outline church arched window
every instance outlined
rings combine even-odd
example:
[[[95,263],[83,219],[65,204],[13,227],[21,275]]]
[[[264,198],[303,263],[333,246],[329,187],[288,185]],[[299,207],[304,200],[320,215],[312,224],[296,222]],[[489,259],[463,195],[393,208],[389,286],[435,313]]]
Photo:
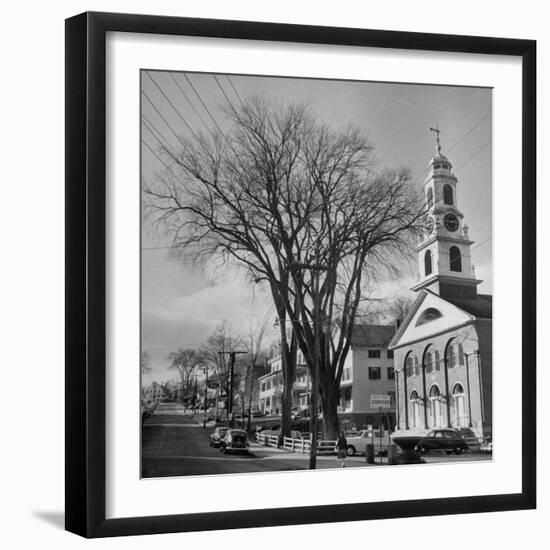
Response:
[[[460,250],[457,246],[453,246],[449,248],[450,268],[451,271],[460,272],[462,271],[461,254]]]
[[[431,251],[427,250],[425,254],[424,261],[425,274],[426,276],[432,273],[432,258]]]
[[[441,312],[435,308],[430,307],[423,311],[419,316],[416,322],[415,327],[435,320],[442,317]]]
[[[426,198],[427,208],[430,209],[433,205],[433,191],[431,187],[427,189]]]
[[[451,185],[447,184],[445,184],[443,190],[443,194],[444,204],[451,205],[455,204],[454,203],[453,198],[453,189]]]

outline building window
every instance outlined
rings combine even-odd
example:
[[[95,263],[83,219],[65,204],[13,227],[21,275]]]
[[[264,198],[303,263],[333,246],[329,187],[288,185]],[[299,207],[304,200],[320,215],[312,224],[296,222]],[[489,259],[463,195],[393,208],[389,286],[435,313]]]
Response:
[[[426,276],[431,274],[432,272],[432,258],[431,251],[427,250],[424,257],[424,262],[425,274]]]
[[[426,197],[427,209],[430,209],[433,205],[433,191],[431,187],[427,190]]]
[[[387,367],[387,376],[389,380],[394,380],[395,378],[395,372],[394,367]]]
[[[435,370],[438,371],[440,370],[439,359],[439,355],[437,351],[430,347],[430,348],[425,351],[424,356],[424,361],[423,365],[426,373],[430,373]]]
[[[453,190],[450,184],[445,184],[443,189],[443,193],[444,203],[448,205],[453,205]]]
[[[264,392],[265,392],[266,388],[266,386],[265,382],[261,384],[261,391]]]
[[[351,367],[348,367],[343,370],[342,378],[342,382],[343,381],[351,380]]]
[[[406,376],[410,377],[414,375],[414,371],[415,363],[416,363],[415,358],[412,353],[410,351],[406,358],[405,363],[405,370]]]
[[[422,312],[419,316],[415,324],[417,326],[427,323],[442,317],[442,315],[440,311],[434,308],[428,308]]]
[[[368,375],[370,380],[377,380],[381,378],[381,367],[369,367]]]
[[[393,350],[388,350],[387,353],[387,357],[388,359],[392,359],[394,358],[394,354]]]
[[[461,254],[459,248],[453,245],[449,250],[450,264],[450,270],[456,272],[462,272],[461,258]]]
[[[369,349],[368,352],[368,357],[371,358],[379,358],[381,357],[381,353],[380,350],[375,350]]]

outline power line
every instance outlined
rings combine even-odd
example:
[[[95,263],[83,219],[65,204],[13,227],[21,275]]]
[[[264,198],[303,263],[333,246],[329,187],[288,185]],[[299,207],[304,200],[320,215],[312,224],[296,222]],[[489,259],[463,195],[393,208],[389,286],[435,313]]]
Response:
[[[485,120],[493,113],[490,111],[484,115],[471,129],[456,142],[447,150],[447,153],[451,151],[457,146],[469,135]]]
[[[156,106],[144,90],[140,91],[143,95],[151,105],[155,111],[160,117],[164,123],[170,130],[172,133],[184,148],[186,145],[179,135],[178,135],[170,124]]]
[[[167,145],[162,141],[162,134],[160,138],[157,136],[158,130],[152,125],[144,120],[143,121],[144,127],[150,132],[154,139],[158,142],[160,146],[166,149],[167,149]],[[172,166],[174,164],[175,160],[173,160],[171,164],[168,166]],[[175,157],[175,155],[172,151],[170,156]]]
[[[484,121],[493,113],[490,111],[479,120],[463,135],[452,145],[446,150],[447,154],[460,144],[463,140],[467,137]],[[430,166],[427,166],[416,179],[415,184],[421,183],[422,177],[430,170]],[[458,167],[454,169],[459,170],[464,164],[470,160],[470,159],[464,163]],[[473,154],[472,159],[474,155]]]
[[[212,135],[211,129],[210,128],[205,122],[183,89],[177,81],[172,72],[170,75],[174,81],[176,85],[182,94],[193,110],[199,119],[206,128],[211,135]]]
[[[195,87],[186,73],[183,73],[187,81],[195,94],[213,122],[223,136],[223,132],[215,119],[208,108],[200,95]]]
[[[201,141],[198,136],[189,124],[174,105],[173,103],[161,87],[157,82],[151,75],[148,71],[147,74],[150,79],[155,85],[160,92],[166,100],[195,138],[197,141]]]
[[[244,103],[240,95],[234,85],[229,75],[225,74],[227,75],[225,75],[231,86],[233,90],[240,102],[243,107],[244,105]]]
[[[234,111],[235,111],[235,109],[231,101],[227,95],[224,89],[215,74],[212,74],[212,75],[216,82],[223,95],[228,103],[230,104]]]
[[[166,146],[165,144],[169,143],[169,141],[166,137],[154,124],[145,114],[142,114],[142,121],[150,132],[155,136],[160,145]]]
[[[458,170],[461,168],[470,161],[478,154],[490,144],[492,143],[492,139],[491,139],[483,145],[477,150],[464,162],[455,169]]]
[[[213,122],[220,133],[232,151],[238,161],[242,165],[240,157],[235,150],[233,146],[221,128],[216,120],[213,116],[200,95],[195,87],[189,78],[186,73],[183,73],[186,79],[193,90],[195,94]]]

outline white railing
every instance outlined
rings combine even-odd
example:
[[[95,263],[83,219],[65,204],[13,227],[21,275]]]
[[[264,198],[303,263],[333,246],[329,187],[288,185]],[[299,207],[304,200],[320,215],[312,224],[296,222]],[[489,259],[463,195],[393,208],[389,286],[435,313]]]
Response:
[[[266,446],[278,447],[278,441],[279,439],[277,435],[265,434],[261,432],[256,434],[256,440],[260,443],[264,444]]]
[[[283,437],[281,447],[291,452],[300,453],[306,453],[310,451],[311,447],[311,437],[306,435],[305,437]],[[279,447],[279,436],[260,432],[256,434],[256,441],[268,447]],[[317,449],[318,453],[334,452],[336,443],[336,440],[321,440],[323,439],[317,441]]]

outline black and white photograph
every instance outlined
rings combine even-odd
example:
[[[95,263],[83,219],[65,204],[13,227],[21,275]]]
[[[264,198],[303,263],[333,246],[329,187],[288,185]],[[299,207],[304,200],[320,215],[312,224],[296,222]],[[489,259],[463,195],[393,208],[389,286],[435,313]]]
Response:
[[[363,468],[491,460],[493,447],[492,418],[492,227],[492,88],[151,70],[140,71],[141,185],[141,362],[141,477],[148,478],[339,468]]]

